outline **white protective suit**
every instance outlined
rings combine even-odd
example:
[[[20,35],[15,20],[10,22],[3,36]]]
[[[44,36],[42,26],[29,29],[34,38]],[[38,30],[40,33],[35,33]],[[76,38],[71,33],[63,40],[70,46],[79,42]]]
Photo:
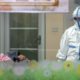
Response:
[[[80,19],[80,7],[78,7],[74,10],[73,14],[73,18],[76,18],[74,17],[79,18],[79,20],[74,20],[75,22],[75,24],[71,27],[66,30],[63,35],[60,43],[60,48],[56,56],[58,59],[59,60],[68,60],[75,61],[79,60],[80,56],[80,20],[79,22]]]

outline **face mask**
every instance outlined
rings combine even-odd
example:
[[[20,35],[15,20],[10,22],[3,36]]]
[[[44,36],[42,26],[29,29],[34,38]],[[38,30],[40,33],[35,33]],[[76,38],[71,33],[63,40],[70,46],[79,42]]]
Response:
[[[79,28],[80,30],[80,20],[77,20],[77,25]]]
[[[80,30],[80,6],[77,11],[77,16],[76,20],[79,28]]]

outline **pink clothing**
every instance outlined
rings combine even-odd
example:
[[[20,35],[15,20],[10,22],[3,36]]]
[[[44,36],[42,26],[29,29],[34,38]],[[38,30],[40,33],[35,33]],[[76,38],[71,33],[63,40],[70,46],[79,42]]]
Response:
[[[2,53],[0,55],[0,61],[7,61],[11,60],[8,56]]]

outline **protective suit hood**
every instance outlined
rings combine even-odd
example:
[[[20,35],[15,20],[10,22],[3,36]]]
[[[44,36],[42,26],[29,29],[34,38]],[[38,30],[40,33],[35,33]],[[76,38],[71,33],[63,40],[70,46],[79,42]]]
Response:
[[[73,18],[76,17],[80,17],[80,6],[78,6],[73,12]]]
[[[75,23],[75,24],[80,30],[80,6],[78,6],[73,12],[73,16]]]

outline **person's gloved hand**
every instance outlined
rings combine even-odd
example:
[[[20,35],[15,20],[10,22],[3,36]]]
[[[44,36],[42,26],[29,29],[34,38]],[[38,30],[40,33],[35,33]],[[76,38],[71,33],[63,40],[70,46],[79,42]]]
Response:
[[[59,59],[58,57],[57,61],[60,62],[66,61],[66,59]]]

